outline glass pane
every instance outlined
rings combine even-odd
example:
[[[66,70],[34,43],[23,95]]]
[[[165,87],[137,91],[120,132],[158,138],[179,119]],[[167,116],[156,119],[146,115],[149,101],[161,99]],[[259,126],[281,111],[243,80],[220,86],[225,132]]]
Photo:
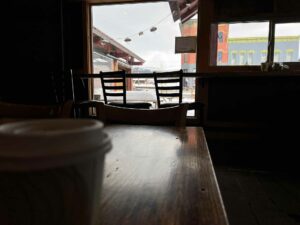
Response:
[[[275,41],[274,58],[274,62],[300,62],[300,50],[299,52],[300,44],[300,23],[285,23],[283,24],[276,24],[275,29]]]
[[[221,65],[231,65],[229,66],[240,65],[242,66],[247,65],[260,65],[261,62],[265,62],[267,58],[267,52],[269,29],[269,22],[249,22],[245,23],[234,23],[218,24],[217,39],[217,57],[216,64],[220,66]]]
[[[186,36],[197,36],[197,19],[196,15],[182,23],[180,19],[175,19],[170,2],[157,2],[153,3],[128,4],[92,6],[93,26],[93,73],[99,73],[99,71],[109,71],[124,70],[128,73],[147,73],[173,71],[182,69],[185,72],[196,72],[196,53],[189,53],[175,54],[175,37]],[[153,107],[156,107],[156,96],[154,83],[154,79],[138,78],[127,79],[127,101],[135,100],[130,98],[132,93],[142,94],[139,96],[148,96],[147,99],[140,99],[140,101],[148,101],[152,103]],[[183,101],[190,102],[195,100],[195,78],[184,78],[183,87]],[[102,90],[99,82],[94,82],[94,94],[97,99],[102,99]],[[165,102],[173,102],[172,98],[166,98]],[[193,116],[193,111],[188,113]]]

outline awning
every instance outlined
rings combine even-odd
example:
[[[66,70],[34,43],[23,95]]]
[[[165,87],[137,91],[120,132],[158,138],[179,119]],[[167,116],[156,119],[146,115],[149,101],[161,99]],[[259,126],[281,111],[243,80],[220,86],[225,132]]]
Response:
[[[170,0],[169,3],[173,18],[174,22],[180,19],[183,24],[185,22],[194,16],[198,11],[198,0]]]
[[[112,55],[109,57],[115,57],[116,59],[120,59],[120,58],[126,61],[127,61],[128,64],[133,65],[142,65],[146,61],[140,57],[136,54],[122,45],[106,34],[95,27],[93,27],[93,43],[96,48],[98,47],[105,55]]]

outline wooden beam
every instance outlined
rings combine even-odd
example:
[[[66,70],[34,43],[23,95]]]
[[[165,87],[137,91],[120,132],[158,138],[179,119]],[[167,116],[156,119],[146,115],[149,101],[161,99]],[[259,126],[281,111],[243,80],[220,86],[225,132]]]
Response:
[[[214,0],[202,0],[198,2],[198,35],[197,56],[197,72],[207,72],[211,69],[209,67],[210,61],[210,52],[211,24],[213,20],[214,8]]]

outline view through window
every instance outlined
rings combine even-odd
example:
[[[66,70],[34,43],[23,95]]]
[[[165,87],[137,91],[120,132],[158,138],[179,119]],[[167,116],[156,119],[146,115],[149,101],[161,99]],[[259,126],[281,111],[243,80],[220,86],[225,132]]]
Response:
[[[269,22],[251,22],[247,23],[218,24],[218,35],[217,50],[218,52],[217,65],[241,65],[239,66],[248,65],[260,65],[261,62],[265,62],[267,58],[268,39],[269,31]]]
[[[231,66],[261,65],[260,64],[267,61],[269,36],[269,22],[247,22],[243,23],[236,23],[218,24],[217,51],[216,65],[220,66],[224,65]],[[300,23],[280,23],[275,25],[275,41],[273,62],[300,62]]]
[[[128,73],[148,73],[173,71],[182,69],[185,72],[196,72],[196,53],[189,53],[175,54],[175,37],[186,36],[197,36],[197,14],[183,23],[180,19],[175,20],[174,12],[168,2],[157,2],[155,3],[124,4],[118,5],[110,5],[92,6],[92,12],[93,52],[93,73],[98,73],[101,71],[111,71],[124,70]],[[154,80],[153,78],[131,78],[127,80],[127,101],[134,101],[138,100],[151,102],[153,107],[156,108],[156,98]],[[183,102],[190,102],[195,100],[195,78],[184,78],[183,83]],[[102,93],[100,79],[94,82],[94,98],[102,100]],[[173,98],[164,98],[165,103],[173,102]],[[134,99],[134,96],[137,96],[145,99]]]
[[[300,23],[283,23],[279,24],[275,24],[275,39],[274,58],[274,62],[300,62]]]

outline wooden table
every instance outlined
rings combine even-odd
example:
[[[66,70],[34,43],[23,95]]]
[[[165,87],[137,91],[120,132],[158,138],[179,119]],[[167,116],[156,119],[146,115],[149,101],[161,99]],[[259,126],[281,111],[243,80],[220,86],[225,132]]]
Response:
[[[111,152],[107,154],[105,161],[104,179],[101,197],[101,212],[99,216],[99,225],[195,225],[228,225],[227,218],[208,149],[203,130],[199,127],[190,127],[182,129],[166,127],[118,125],[105,127],[105,131],[112,137],[113,148]]]

